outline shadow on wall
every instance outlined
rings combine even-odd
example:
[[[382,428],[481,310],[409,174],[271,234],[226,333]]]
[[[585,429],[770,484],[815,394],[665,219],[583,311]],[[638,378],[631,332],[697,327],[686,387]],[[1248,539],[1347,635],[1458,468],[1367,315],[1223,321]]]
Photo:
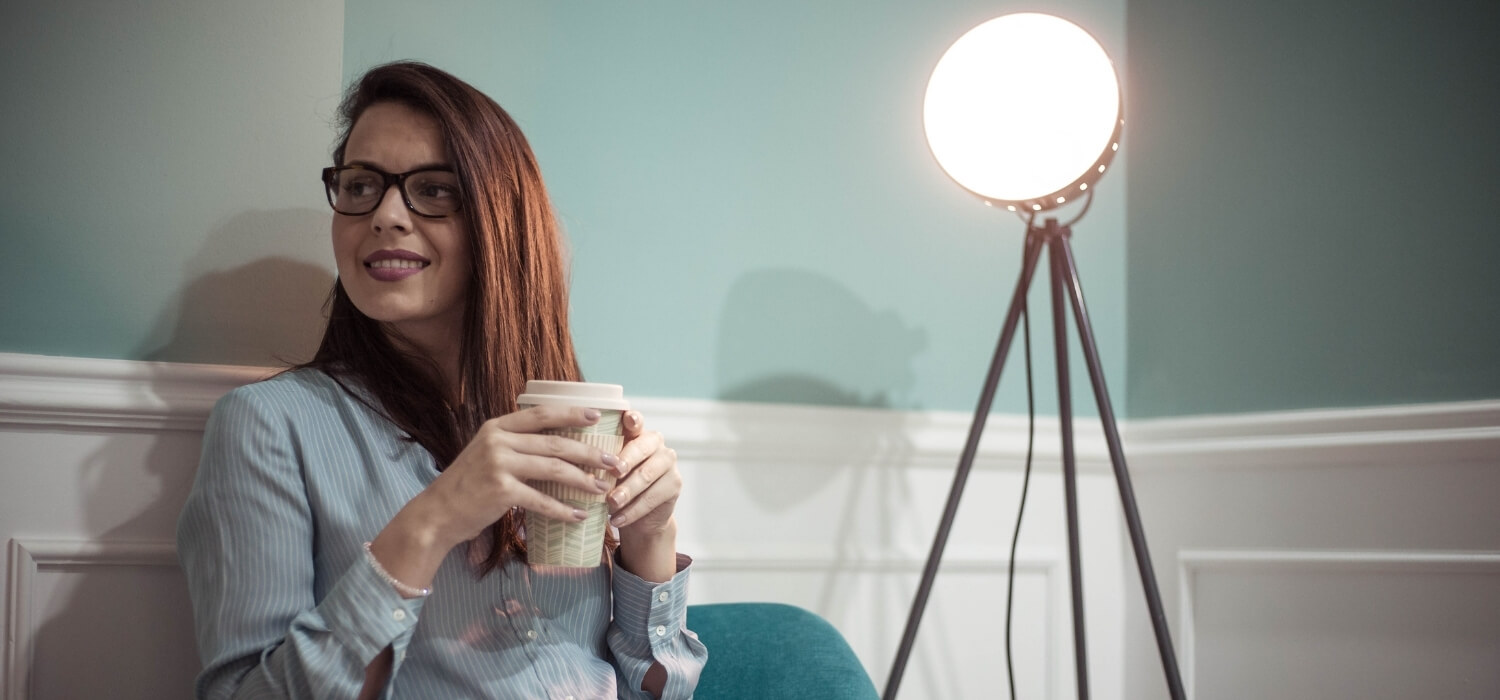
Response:
[[[855,621],[885,638],[894,635],[904,620],[873,619],[847,591],[871,571],[870,552],[888,551],[909,536],[889,513],[913,511],[907,472],[915,450],[908,436],[915,427],[910,395],[915,382],[913,361],[926,344],[925,331],[908,325],[895,312],[874,310],[840,282],[809,271],[776,267],[747,273],[731,286],[720,319],[716,364],[718,398],[728,401],[797,404],[855,409],[826,424],[814,414],[807,420],[730,422],[737,448],[730,464],[740,490],[769,524],[798,539],[798,546],[827,547],[831,553],[814,610],[835,623]],[[911,592],[894,577],[884,577],[875,600],[905,599]],[[826,533],[831,542],[809,541],[808,533]]]
[[[316,349],[325,322],[322,307],[335,279],[329,269],[290,256],[330,258],[328,237],[329,213],[308,209],[245,212],[235,217],[208,237],[198,251],[185,265],[184,278],[191,280],[160,313],[147,341],[134,356],[149,360],[279,367],[309,360]],[[219,267],[227,260],[251,262],[227,268]],[[257,254],[275,253],[256,259]]]
[[[184,279],[192,279],[159,314],[155,327],[134,356],[150,360],[281,367],[312,358],[324,324],[322,307],[335,278],[327,269],[288,256],[328,256],[328,214],[314,209],[245,212],[212,233],[185,267]],[[154,566],[95,566],[68,572],[71,585],[61,592],[67,598],[51,605],[57,612],[37,623],[33,656],[52,670],[64,658],[68,669],[87,668],[89,672],[33,673],[34,698],[80,697],[149,698],[189,696],[199,665],[185,580],[178,568]],[[150,435],[124,434],[107,439],[82,465],[78,491],[85,503],[89,538],[105,542],[174,543],[176,520],[194,478],[200,441],[194,433],[167,431]],[[224,268],[224,261],[252,261]],[[167,388],[154,381],[152,390]]]
[[[908,327],[893,311],[875,311],[836,280],[808,271],[777,267],[747,273],[731,286],[721,315],[716,367],[719,398],[724,400],[876,408],[916,408],[907,404],[915,380],[911,361],[927,344],[924,330]]]
[[[915,380],[911,362],[926,343],[923,330],[910,328],[894,312],[874,310],[837,281],[809,271],[775,267],[748,273],[731,285],[720,320],[716,365],[718,398],[728,401],[801,404],[857,408],[891,409],[905,402]],[[838,472],[833,469],[799,470],[800,489],[785,489],[787,481],[769,477],[766,469],[741,470],[743,486],[762,508],[780,512],[811,496]],[[858,432],[847,436],[844,466],[867,465],[875,458],[875,450],[888,451],[887,440],[901,434],[902,414],[872,410],[867,419],[843,427]],[[738,425],[737,443],[755,449],[785,441],[786,436],[745,434],[751,427]]]
[[[193,680],[200,666],[185,578],[178,567],[132,562],[125,565],[79,567],[65,572],[70,585],[57,591],[67,598],[48,606],[57,612],[38,622],[33,639],[32,697],[38,700],[95,697],[141,700],[192,696]],[[175,522],[195,474],[198,440],[190,433],[170,433],[149,438],[138,435],[111,437],[82,463],[77,488],[85,505],[86,526],[92,540],[108,543],[131,542],[170,543]]]

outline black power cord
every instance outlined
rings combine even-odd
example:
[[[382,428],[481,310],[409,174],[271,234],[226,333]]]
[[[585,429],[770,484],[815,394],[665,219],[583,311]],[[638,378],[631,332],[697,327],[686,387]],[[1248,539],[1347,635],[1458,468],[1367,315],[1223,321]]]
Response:
[[[1032,346],[1029,325],[1029,288],[1028,284],[1028,298],[1023,300],[1021,313],[1025,359],[1028,415],[1028,439],[1019,507],[1010,550],[1007,571],[1007,585],[1005,627],[1005,650],[1008,682],[1011,700],[1016,700],[1013,662],[1011,629],[1015,566],[1018,541],[1028,493],[1032,466],[1035,426],[1035,413],[1032,362]],[[1027,220],[1027,234],[1029,237],[1035,214]]]

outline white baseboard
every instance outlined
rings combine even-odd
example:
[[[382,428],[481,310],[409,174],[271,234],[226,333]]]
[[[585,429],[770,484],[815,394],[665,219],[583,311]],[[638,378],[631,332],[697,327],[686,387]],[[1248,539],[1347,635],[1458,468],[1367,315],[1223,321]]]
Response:
[[[1231,466],[1246,460],[1294,465],[1331,460],[1398,460],[1418,453],[1431,460],[1489,459],[1500,453],[1500,400],[1478,401],[1120,421],[1124,449],[1131,468],[1190,467],[1196,465]],[[672,439],[679,452],[706,457],[845,463],[850,439],[879,441],[913,466],[951,469],[969,433],[971,415],[952,411],[911,411],[732,402],[703,399],[634,397],[634,405]],[[216,400],[227,391],[275,372],[268,368],[40,356],[0,352],[0,426],[45,426],[78,428],[199,430]],[[1016,467],[1025,456],[1028,423],[1022,415],[993,415],[987,420],[976,460],[977,468]],[[1081,471],[1107,469],[1109,461],[1103,431],[1096,418],[1075,419],[1076,450]],[[1036,459],[1056,463],[1060,449],[1056,417],[1037,418]],[[749,456],[739,446],[753,436],[773,436]]]

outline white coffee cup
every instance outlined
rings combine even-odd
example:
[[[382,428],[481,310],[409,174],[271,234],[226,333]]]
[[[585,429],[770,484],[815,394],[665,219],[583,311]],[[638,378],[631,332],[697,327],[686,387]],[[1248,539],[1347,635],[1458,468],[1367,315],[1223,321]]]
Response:
[[[560,521],[527,510],[525,525],[528,563],[575,567],[597,567],[602,561],[604,535],[608,528],[608,508],[604,495],[549,481],[536,480],[527,482],[533,488],[587,514],[584,522]],[[547,430],[543,432],[578,440],[610,454],[617,454],[624,445],[622,415],[630,408],[621,385],[578,382],[529,380],[524,393],[517,398],[518,410],[538,406],[565,406],[595,408],[602,415],[594,425]],[[603,468],[579,467],[594,477],[614,486],[617,476],[612,472]]]

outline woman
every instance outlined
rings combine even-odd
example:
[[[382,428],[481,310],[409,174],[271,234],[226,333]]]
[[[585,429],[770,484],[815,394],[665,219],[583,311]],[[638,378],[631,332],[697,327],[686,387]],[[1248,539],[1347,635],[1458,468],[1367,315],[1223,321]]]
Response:
[[[626,446],[616,455],[539,434],[543,429],[591,424],[600,416],[586,409],[535,408],[517,412],[514,401],[527,379],[580,380],[569,332],[562,243],[534,156],[516,125],[496,103],[462,81],[422,63],[397,63],[374,68],[353,86],[340,108],[342,134],[324,178],[333,208],[332,238],[338,273],[323,341],[312,363],[231,392],[216,405],[206,429],[202,463],[178,527],[179,555],[188,578],[204,669],[197,680],[198,697],[599,698],[683,698],[691,696],[707,652],[684,624],[689,557],[676,554],[673,509],[682,485],[674,452],[631,411],[625,416]],[[607,498],[619,538],[605,567],[570,569],[526,565],[519,509],[580,521],[583,514],[526,486],[526,479],[548,479],[605,494],[605,485],[573,465],[609,468],[620,476]]]

